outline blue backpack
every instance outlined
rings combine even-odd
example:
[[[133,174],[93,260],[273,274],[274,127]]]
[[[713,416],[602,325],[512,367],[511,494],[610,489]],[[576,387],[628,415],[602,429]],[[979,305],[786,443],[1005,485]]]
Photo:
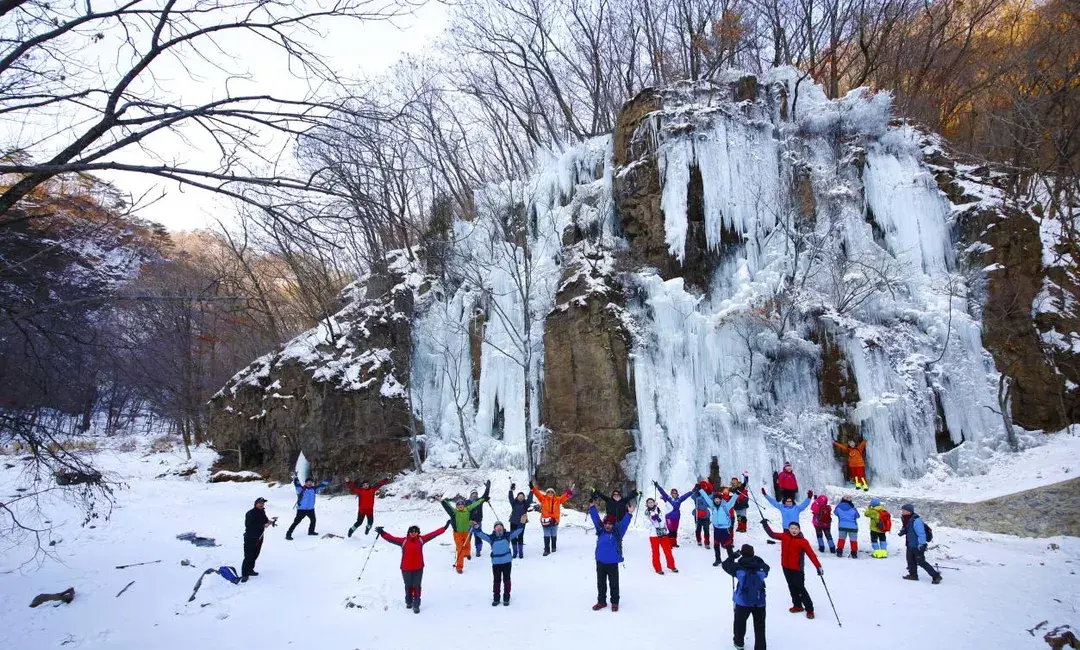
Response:
[[[228,566],[220,566],[217,572],[224,578],[233,584],[239,584],[242,579],[238,576],[235,568]]]
[[[757,569],[755,570],[744,570],[742,579],[738,582],[738,594],[743,603],[760,603],[763,607],[766,599],[766,591],[765,582],[762,575],[763,569]]]

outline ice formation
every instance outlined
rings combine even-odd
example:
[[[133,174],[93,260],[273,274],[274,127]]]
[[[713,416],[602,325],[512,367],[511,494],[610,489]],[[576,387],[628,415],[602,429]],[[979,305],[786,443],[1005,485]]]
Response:
[[[648,116],[636,136],[648,139],[661,177],[664,238],[670,254],[682,262],[688,246],[688,190],[694,168],[700,173],[706,247],[722,250],[707,292],[689,289],[681,278],[665,280],[648,269],[629,274],[628,316],[635,330],[632,365],[638,415],[635,450],[626,464],[640,486],[654,480],[686,487],[717,457],[725,479],[747,469],[757,484],[790,459],[806,485],[839,484],[842,471],[830,445],[845,425],[868,440],[871,482],[891,484],[920,475],[945,438],[974,445],[1000,436],[1001,425],[994,412],[997,371],[981,342],[981,323],[968,298],[969,278],[951,235],[954,212],[922,161],[920,134],[906,126],[889,127],[889,96],[858,91],[833,102],[808,81],[799,84],[797,112],[792,104],[796,72],[778,69],[760,79],[763,98],[746,102],[716,101],[711,88],[689,86],[667,95],[664,108]],[[470,454],[480,466],[524,466],[527,430],[544,431],[537,404],[543,380],[543,323],[569,265],[562,235],[571,225],[593,234],[593,244],[616,253],[620,248],[612,188],[612,140],[604,136],[552,157],[531,180],[490,185],[478,194],[476,219],[455,223],[450,277],[418,303],[411,382],[415,412],[424,420],[428,461],[436,466],[460,466]],[[841,404],[823,404],[818,382],[826,346],[836,352],[859,396]],[[508,214],[527,214],[529,252],[501,229]],[[798,175],[809,180],[814,214],[799,216],[795,186]],[[527,393],[532,405],[531,422],[524,422]]]

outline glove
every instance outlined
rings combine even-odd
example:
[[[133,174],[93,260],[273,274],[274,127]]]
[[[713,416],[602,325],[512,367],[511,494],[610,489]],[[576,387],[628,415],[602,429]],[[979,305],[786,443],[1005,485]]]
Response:
[[[697,493],[699,493],[701,490],[701,486],[699,485],[695,485],[692,490],[692,492]]]
[[[817,573],[819,576],[823,576],[824,572],[823,568],[822,567],[818,567],[820,568],[817,568]]]
[[[534,489],[534,483],[530,480],[528,484],[530,490]]]
[[[927,545],[925,544],[923,544],[918,547],[919,552],[924,553],[927,549]]]
[[[737,550],[732,554],[731,559],[736,560],[734,559],[738,559],[741,555],[741,551]]]
[[[814,493],[812,490],[808,490],[807,495],[808,498],[813,498],[814,494]]]
[[[769,523],[769,520],[767,519],[763,519],[759,522],[763,525],[765,525]]]
[[[766,496],[767,496],[767,493],[764,487],[761,488],[761,493]]]
[[[490,488],[491,483],[490,479],[485,482],[485,486],[486,488]]]
[[[375,530],[375,532],[381,535],[383,534],[384,530],[385,529],[381,526],[376,526],[374,530]]]
[[[516,485],[515,483],[511,483],[510,487],[510,491],[514,491],[516,487]]]

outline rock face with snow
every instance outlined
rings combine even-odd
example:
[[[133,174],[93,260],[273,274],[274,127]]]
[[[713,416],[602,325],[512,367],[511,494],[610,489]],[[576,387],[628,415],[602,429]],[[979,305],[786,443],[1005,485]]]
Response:
[[[301,450],[311,459],[315,476],[351,476],[376,478],[398,472],[411,464],[410,448],[407,441],[411,423],[406,391],[398,377],[408,377],[411,361],[411,327],[414,295],[421,281],[406,258],[394,256],[387,270],[368,275],[345,289],[346,307],[327,321],[293,340],[282,351],[259,358],[232,378],[213,398],[208,432],[215,447],[233,461],[238,457],[229,450],[242,449],[243,469],[260,469],[266,477],[288,479]]]
[[[424,464],[433,467],[530,468],[543,483],[559,487],[659,482],[685,489],[716,460],[724,478],[746,469],[757,482],[791,459],[806,485],[838,484],[844,468],[831,443],[861,437],[867,441],[870,482],[891,484],[920,475],[937,455],[957,473],[978,473],[988,451],[1007,446],[999,407],[1000,369],[1011,377],[1012,414],[1027,428],[1052,428],[1075,419],[1075,266],[1055,224],[1033,212],[1006,212],[993,174],[950,162],[936,138],[891,120],[889,96],[859,90],[833,102],[794,69],[777,69],[757,78],[737,73],[715,81],[646,91],[625,106],[612,135],[593,139],[542,160],[534,177],[477,188],[475,216],[453,223],[442,274],[428,284],[396,282],[414,306],[354,317],[372,305],[358,300],[342,314],[334,332],[314,330],[237,377],[216,401],[223,408],[243,400],[243,415],[231,413],[237,428],[266,427],[264,448],[282,454],[282,433],[313,430],[318,467],[345,467],[372,453],[353,448],[371,418],[398,466],[408,465],[408,449],[399,440],[409,404],[423,426]],[[377,375],[357,375],[353,359],[370,358]],[[297,399],[262,415],[276,392]],[[371,320],[394,323],[384,335]],[[376,405],[397,415],[371,416]]]

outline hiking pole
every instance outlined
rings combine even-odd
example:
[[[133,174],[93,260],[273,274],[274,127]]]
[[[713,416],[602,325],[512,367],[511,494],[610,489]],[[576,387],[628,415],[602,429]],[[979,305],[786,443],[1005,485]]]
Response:
[[[824,579],[823,575],[819,575],[824,587],[831,606],[837,621],[839,627],[842,627],[842,623],[841,623],[839,618],[834,604]]]
[[[939,570],[942,569],[955,570],[959,571],[961,569],[954,567],[944,566],[934,563],[934,567]]]
[[[751,497],[757,509],[762,520],[767,520],[763,513],[760,505],[756,498],[756,496],[752,490],[747,490]],[[775,541],[771,539],[767,539],[766,542],[768,544],[775,545]]]
[[[492,512],[495,516],[497,521],[504,521],[498,514],[494,507],[491,503],[490,499],[486,502]]]
[[[381,538],[381,535],[378,535],[375,540],[372,544],[370,548],[357,580],[361,581],[363,575],[374,548],[377,543]]]

